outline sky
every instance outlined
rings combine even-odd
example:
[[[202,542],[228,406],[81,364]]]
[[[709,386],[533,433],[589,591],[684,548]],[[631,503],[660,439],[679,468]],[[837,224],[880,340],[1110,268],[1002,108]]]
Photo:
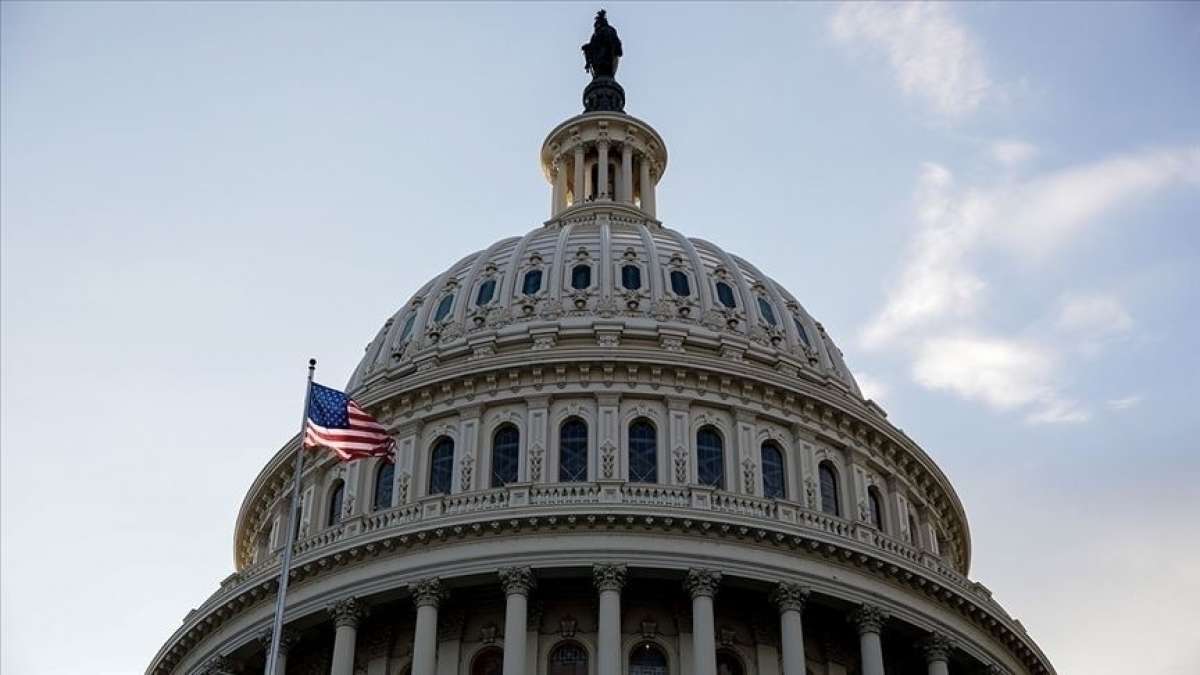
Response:
[[[537,227],[548,216],[549,188],[538,167],[539,144],[554,125],[581,110],[582,56],[594,6],[578,4],[3,3],[0,12],[0,668],[6,674],[141,673],[163,642],[233,569],[232,526],[245,491],[266,461],[297,430],[307,358],[319,358],[318,381],[342,386],[377,329],[420,285],[469,252]],[[966,508],[973,537],[972,572],[1028,629],[1062,674],[1200,673],[1200,422],[1194,389],[1200,373],[1200,4],[608,4],[626,50],[619,75],[630,112],[658,128],[672,157],[658,192],[659,217],[669,226],[742,255],[793,292],[837,340],[860,384],[946,470]]]

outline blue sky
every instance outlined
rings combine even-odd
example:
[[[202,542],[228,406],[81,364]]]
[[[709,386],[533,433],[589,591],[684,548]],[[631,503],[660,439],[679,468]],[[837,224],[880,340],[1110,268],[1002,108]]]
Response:
[[[422,283],[468,252],[535,227],[547,216],[549,196],[536,156],[545,132],[577,110],[585,76],[577,49],[590,32],[591,5],[5,3],[0,6],[0,336],[2,340],[2,657],[4,673],[138,673],[181,620],[232,570],[232,526],[241,498],[262,464],[294,431],[306,358],[317,356],[321,381],[341,385],[380,324]],[[1194,385],[1200,372],[1200,115],[1200,6],[1192,3],[855,5],[611,4],[626,50],[620,75],[631,111],[660,130],[672,155],[658,198],[667,225],[747,257],[792,290],[840,343],[860,382],[945,469],[966,505],[974,538],[973,572],[1029,629],[1062,673],[1200,672],[1200,543],[1196,540],[1200,466]]]

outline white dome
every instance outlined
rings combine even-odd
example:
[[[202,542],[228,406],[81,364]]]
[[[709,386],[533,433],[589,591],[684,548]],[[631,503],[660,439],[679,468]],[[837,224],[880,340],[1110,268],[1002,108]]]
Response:
[[[576,217],[554,221],[521,237],[506,238],[464,258],[425,285],[385,323],[350,380],[350,390],[369,389],[376,379],[401,377],[417,369],[497,351],[554,349],[622,333],[651,340],[672,351],[701,349],[772,368],[801,370],[838,381],[858,395],[859,391],[839,349],[790,292],[747,261],[705,240],[690,239],[631,208],[611,205],[586,209]]]

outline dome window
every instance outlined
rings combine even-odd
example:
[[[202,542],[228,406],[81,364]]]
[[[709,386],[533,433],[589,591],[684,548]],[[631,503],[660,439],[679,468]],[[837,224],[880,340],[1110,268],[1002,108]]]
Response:
[[[428,491],[428,495],[447,494],[451,491],[452,483],[454,456],[454,443],[450,438],[443,436],[436,441],[430,454],[430,465]]]
[[[838,482],[836,471],[829,462],[822,462],[818,467],[821,505],[821,510],[828,515],[841,516]]]
[[[641,269],[636,265],[626,265],[622,267],[622,286],[628,290],[638,290],[642,287],[641,278]]]
[[[697,462],[698,482],[702,485],[724,490],[724,460],[723,441],[719,432],[711,426],[707,426],[700,429],[697,435]]]
[[[477,295],[476,304],[480,306],[484,305],[491,301],[494,296],[496,283],[494,279],[488,279],[480,285]]]
[[[777,326],[777,320],[771,304],[764,298],[760,297],[758,299],[758,306],[763,319],[772,326]]]
[[[591,283],[591,266],[586,264],[581,264],[576,266],[572,269],[571,278],[571,287],[577,290],[584,290],[590,287]]]
[[[726,282],[717,282],[716,288],[718,299],[721,303],[723,305],[728,308],[736,308],[737,305],[732,288]]]
[[[761,460],[764,497],[771,499],[785,499],[786,487],[784,457],[781,448],[773,441],[767,441],[761,445]]]
[[[454,300],[454,296],[451,294],[444,297],[439,303],[436,309],[434,320],[436,322],[440,322],[446,318],[452,309]]]
[[[688,277],[684,272],[676,270],[670,273],[671,288],[674,294],[678,296],[685,297],[690,296],[690,285]]]
[[[519,461],[519,433],[516,427],[510,424],[506,424],[498,429],[493,436],[492,457],[492,474],[491,487],[501,487],[508,484],[517,482]]]
[[[534,269],[526,272],[523,281],[522,294],[531,296],[536,294],[540,291],[542,284],[542,271],[539,269]]]
[[[571,641],[561,643],[552,650],[549,660],[549,675],[588,675],[588,667],[589,663],[587,651],[579,644]]]
[[[381,462],[376,473],[376,477],[373,496],[373,510],[378,511],[390,508],[392,504],[394,473],[395,466],[393,462],[384,460],[386,461]]]
[[[811,349],[811,344],[809,338],[805,329],[799,318],[793,317],[794,324],[800,341],[804,347]]]
[[[414,326],[416,315],[416,310],[414,309],[407,319],[402,330],[400,337],[400,342],[406,341],[411,335]]]
[[[878,488],[872,485],[868,489],[868,501],[869,515],[871,523],[877,530],[884,531],[884,526],[882,500]]]
[[[559,482],[578,482],[587,480],[588,442],[588,431],[586,423],[577,417],[572,417],[563,423],[560,429],[559,466]]]
[[[331,527],[340,523],[343,507],[345,485],[343,481],[338,480],[331,491],[328,503],[328,508],[326,525]]]
[[[634,648],[630,655],[628,675],[665,675],[668,671],[668,663],[666,655],[658,645],[652,642],[644,642]]]
[[[657,439],[655,427],[645,418],[639,418],[630,425],[628,442],[629,450],[629,478],[630,482],[651,483],[657,482]]]

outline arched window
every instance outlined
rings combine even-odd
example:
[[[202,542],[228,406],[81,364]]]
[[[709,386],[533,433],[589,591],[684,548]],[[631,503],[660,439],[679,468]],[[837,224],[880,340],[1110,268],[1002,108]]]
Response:
[[[717,650],[716,657],[717,675],[745,675],[745,669],[740,658],[732,651],[728,649]]]
[[[548,675],[588,675],[588,667],[589,663],[587,651],[578,643],[571,641],[559,643],[550,653]]]
[[[838,480],[836,471],[829,462],[821,462],[818,469],[821,501],[821,509],[825,513],[837,516],[841,515]]]
[[[454,457],[454,442],[448,437],[442,436],[434,444],[430,456],[429,485],[428,494],[447,494],[451,491]]]
[[[675,295],[683,297],[690,296],[690,283],[687,274],[678,270],[670,272],[670,279],[672,291]]]
[[[472,661],[471,669],[470,671],[471,675],[502,675],[503,669],[503,651],[498,647],[489,647],[478,652]]]
[[[919,546],[920,539],[920,535],[917,522],[912,513],[909,513],[908,518],[910,543],[915,546]]]
[[[382,461],[379,466],[376,473],[373,495],[373,510],[384,510],[391,507],[395,466],[393,462],[389,461]]]
[[[416,316],[416,311],[414,308],[408,317],[404,325],[400,338],[400,342],[406,341],[410,336],[413,329]]]
[[[735,297],[732,289],[726,282],[717,282],[716,285],[717,296],[722,305],[728,308],[734,308],[737,306]]]
[[[634,482],[653,483],[657,482],[657,438],[655,426],[648,420],[644,418],[638,418],[631,423],[629,429],[629,481]]]
[[[806,347],[811,348],[811,344],[805,328],[799,319],[794,317],[793,319],[796,330],[797,330],[798,336],[802,344]]]
[[[337,480],[334,485],[329,496],[326,526],[331,526],[336,525],[341,519],[344,496],[344,490],[345,486],[343,481]]]
[[[868,487],[868,504],[870,521],[873,526],[880,531],[884,531],[883,509],[882,500],[878,488],[873,485]]]
[[[590,265],[584,264],[579,264],[572,269],[571,278],[571,287],[577,290],[584,290],[591,286],[591,269]]]
[[[434,319],[435,322],[440,322],[447,317],[453,307],[454,295],[452,294],[448,294],[440,301],[436,309]]]
[[[564,422],[560,428],[559,469],[559,482],[578,482],[587,480],[588,442],[588,431],[586,423],[578,417],[572,417]]]
[[[540,291],[542,284],[542,271],[539,269],[533,269],[526,272],[523,280],[522,293],[525,295],[535,295]]]
[[[641,288],[641,269],[636,265],[626,265],[622,267],[622,286],[628,290],[637,290]]]
[[[698,482],[702,485],[709,486],[719,489],[724,489],[724,463],[723,440],[719,432],[713,426],[704,426],[697,432],[697,460]]]
[[[767,441],[761,445],[761,462],[763,482],[764,498],[785,498],[786,493],[785,465],[783,452],[775,442]]]
[[[630,655],[628,675],[668,675],[668,664],[666,655],[657,644],[650,642],[643,642],[635,647]]]
[[[491,301],[494,295],[496,283],[495,279],[488,279],[482,283],[479,287],[476,300],[476,305],[484,305]]]
[[[765,298],[759,297],[758,300],[758,305],[762,316],[766,322],[772,326],[777,326],[777,320],[773,309],[769,302]]]
[[[492,456],[492,470],[491,487],[501,487],[507,484],[516,482],[518,478],[519,454],[519,433],[516,427],[510,424],[506,424],[497,429],[493,435]]]

